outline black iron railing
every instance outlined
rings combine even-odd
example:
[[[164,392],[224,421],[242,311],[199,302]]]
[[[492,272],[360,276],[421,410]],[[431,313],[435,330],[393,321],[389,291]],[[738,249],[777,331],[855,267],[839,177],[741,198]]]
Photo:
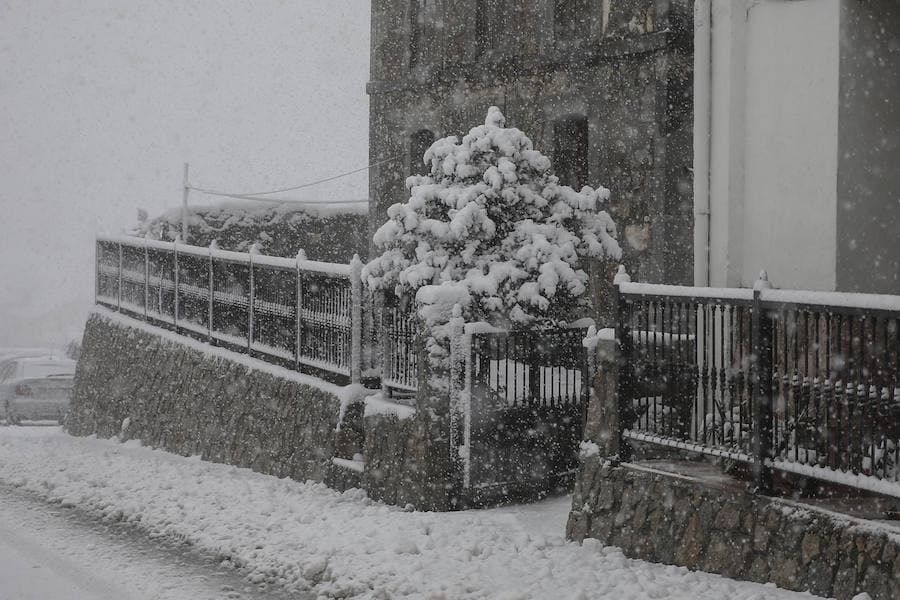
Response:
[[[209,248],[124,236],[97,238],[97,302],[210,342],[266,357],[300,368],[309,368],[358,381],[365,366],[362,349],[363,302],[359,259],[348,265],[265,256],[252,250],[248,253],[225,251],[213,245]]]
[[[582,344],[586,329],[578,328],[565,329],[492,331],[471,332],[471,359],[472,381],[486,392],[481,394],[482,401],[489,399],[496,405],[501,407],[583,405],[590,386],[587,376],[587,355]]]
[[[622,438],[724,457],[752,465],[759,489],[770,489],[772,468],[877,492],[900,494],[900,297],[772,290],[761,284],[758,290],[695,288],[627,283],[617,284],[617,337],[622,351],[617,374]]]
[[[567,487],[578,463],[578,445],[581,440],[590,387],[589,365],[586,350],[582,343],[587,330],[580,328],[562,328],[535,330],[502,330],[483,324],[460,325],[456,328],[450,326],[460,343],[451,346],[451,362],[460,363],[461,371],[452,370],[450,379],[451,409],[451,445],[460,461],[463,491],[477,495],[506,494],[523,486],[551,490]]]
[[[418,320],[412,303],[399,304],[386,301],[382,302],[383,309],[381,325],[382,373],[382,386],[389,394],[414,392],[418,388],[419,365],[419,356],[422,351]]]

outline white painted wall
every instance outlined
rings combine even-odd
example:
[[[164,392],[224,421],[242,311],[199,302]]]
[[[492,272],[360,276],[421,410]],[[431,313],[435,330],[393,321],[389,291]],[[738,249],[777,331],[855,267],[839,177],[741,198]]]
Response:
[[[774,286],[832,291],[835,286],[839,38],[840,0],[797,2],[781,0],[712,0],[712,64],[710,190],[711,196],[710,285],[751,287],[761,269],[767,269]]]
[[[745,17],[744,0],[711,0],[711,47],[710,150],[709,171],[710,221],[709,286],[740,286],[741,245],[744,198],[744,148],[746,108],[745,97]]]

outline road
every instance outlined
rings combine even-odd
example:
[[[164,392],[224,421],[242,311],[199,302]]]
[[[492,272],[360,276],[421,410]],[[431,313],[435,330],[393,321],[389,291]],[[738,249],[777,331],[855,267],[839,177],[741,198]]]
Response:
[[[278,591],[247,584],[233,569],[219,566],[211,559],[172,545],[154,541],[126,526],[90,520],[75,510],[45,503],[16,490],[0,485],[0,600],[221,600],[278,599],[284,597]]]

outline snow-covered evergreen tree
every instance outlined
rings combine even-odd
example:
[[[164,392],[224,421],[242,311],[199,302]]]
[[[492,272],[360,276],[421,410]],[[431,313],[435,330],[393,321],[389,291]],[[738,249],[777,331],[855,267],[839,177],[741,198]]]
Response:
[[[407,296],[419,293],[418,301],[433,305],[444,294],[460,305],[467,321],[486,321],[503,326],[551,324],[570,318],[578,304],[586,301],[587,276],[581,265],[586,257],[621,257],[614,222],[601,206],[609,197],[608,189],[585,187],[579,192],[561,184],[551,172],[551,161],[536,149],[522,130],[505,127],[505,120],[498,107],[490,107],[484,125],[473,128],[460,142],[454,135],[435,141],[423,158],[431,166],[429,174],[407,178],[410,200],[390,206],[387,222],[375,233],[374,242],[381,254],[368,263],[364,273],[368,286]]]

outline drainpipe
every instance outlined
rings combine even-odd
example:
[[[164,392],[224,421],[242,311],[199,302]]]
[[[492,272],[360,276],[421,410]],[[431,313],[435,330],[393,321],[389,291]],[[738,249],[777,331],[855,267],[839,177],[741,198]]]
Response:
[[[710,170],[711,148],[712,90],[712,12],[711,7],[713,0],[696,0],[694,4],[694,98],[693,167],[694,217],[694,285],[707,287],[710,283]]]

